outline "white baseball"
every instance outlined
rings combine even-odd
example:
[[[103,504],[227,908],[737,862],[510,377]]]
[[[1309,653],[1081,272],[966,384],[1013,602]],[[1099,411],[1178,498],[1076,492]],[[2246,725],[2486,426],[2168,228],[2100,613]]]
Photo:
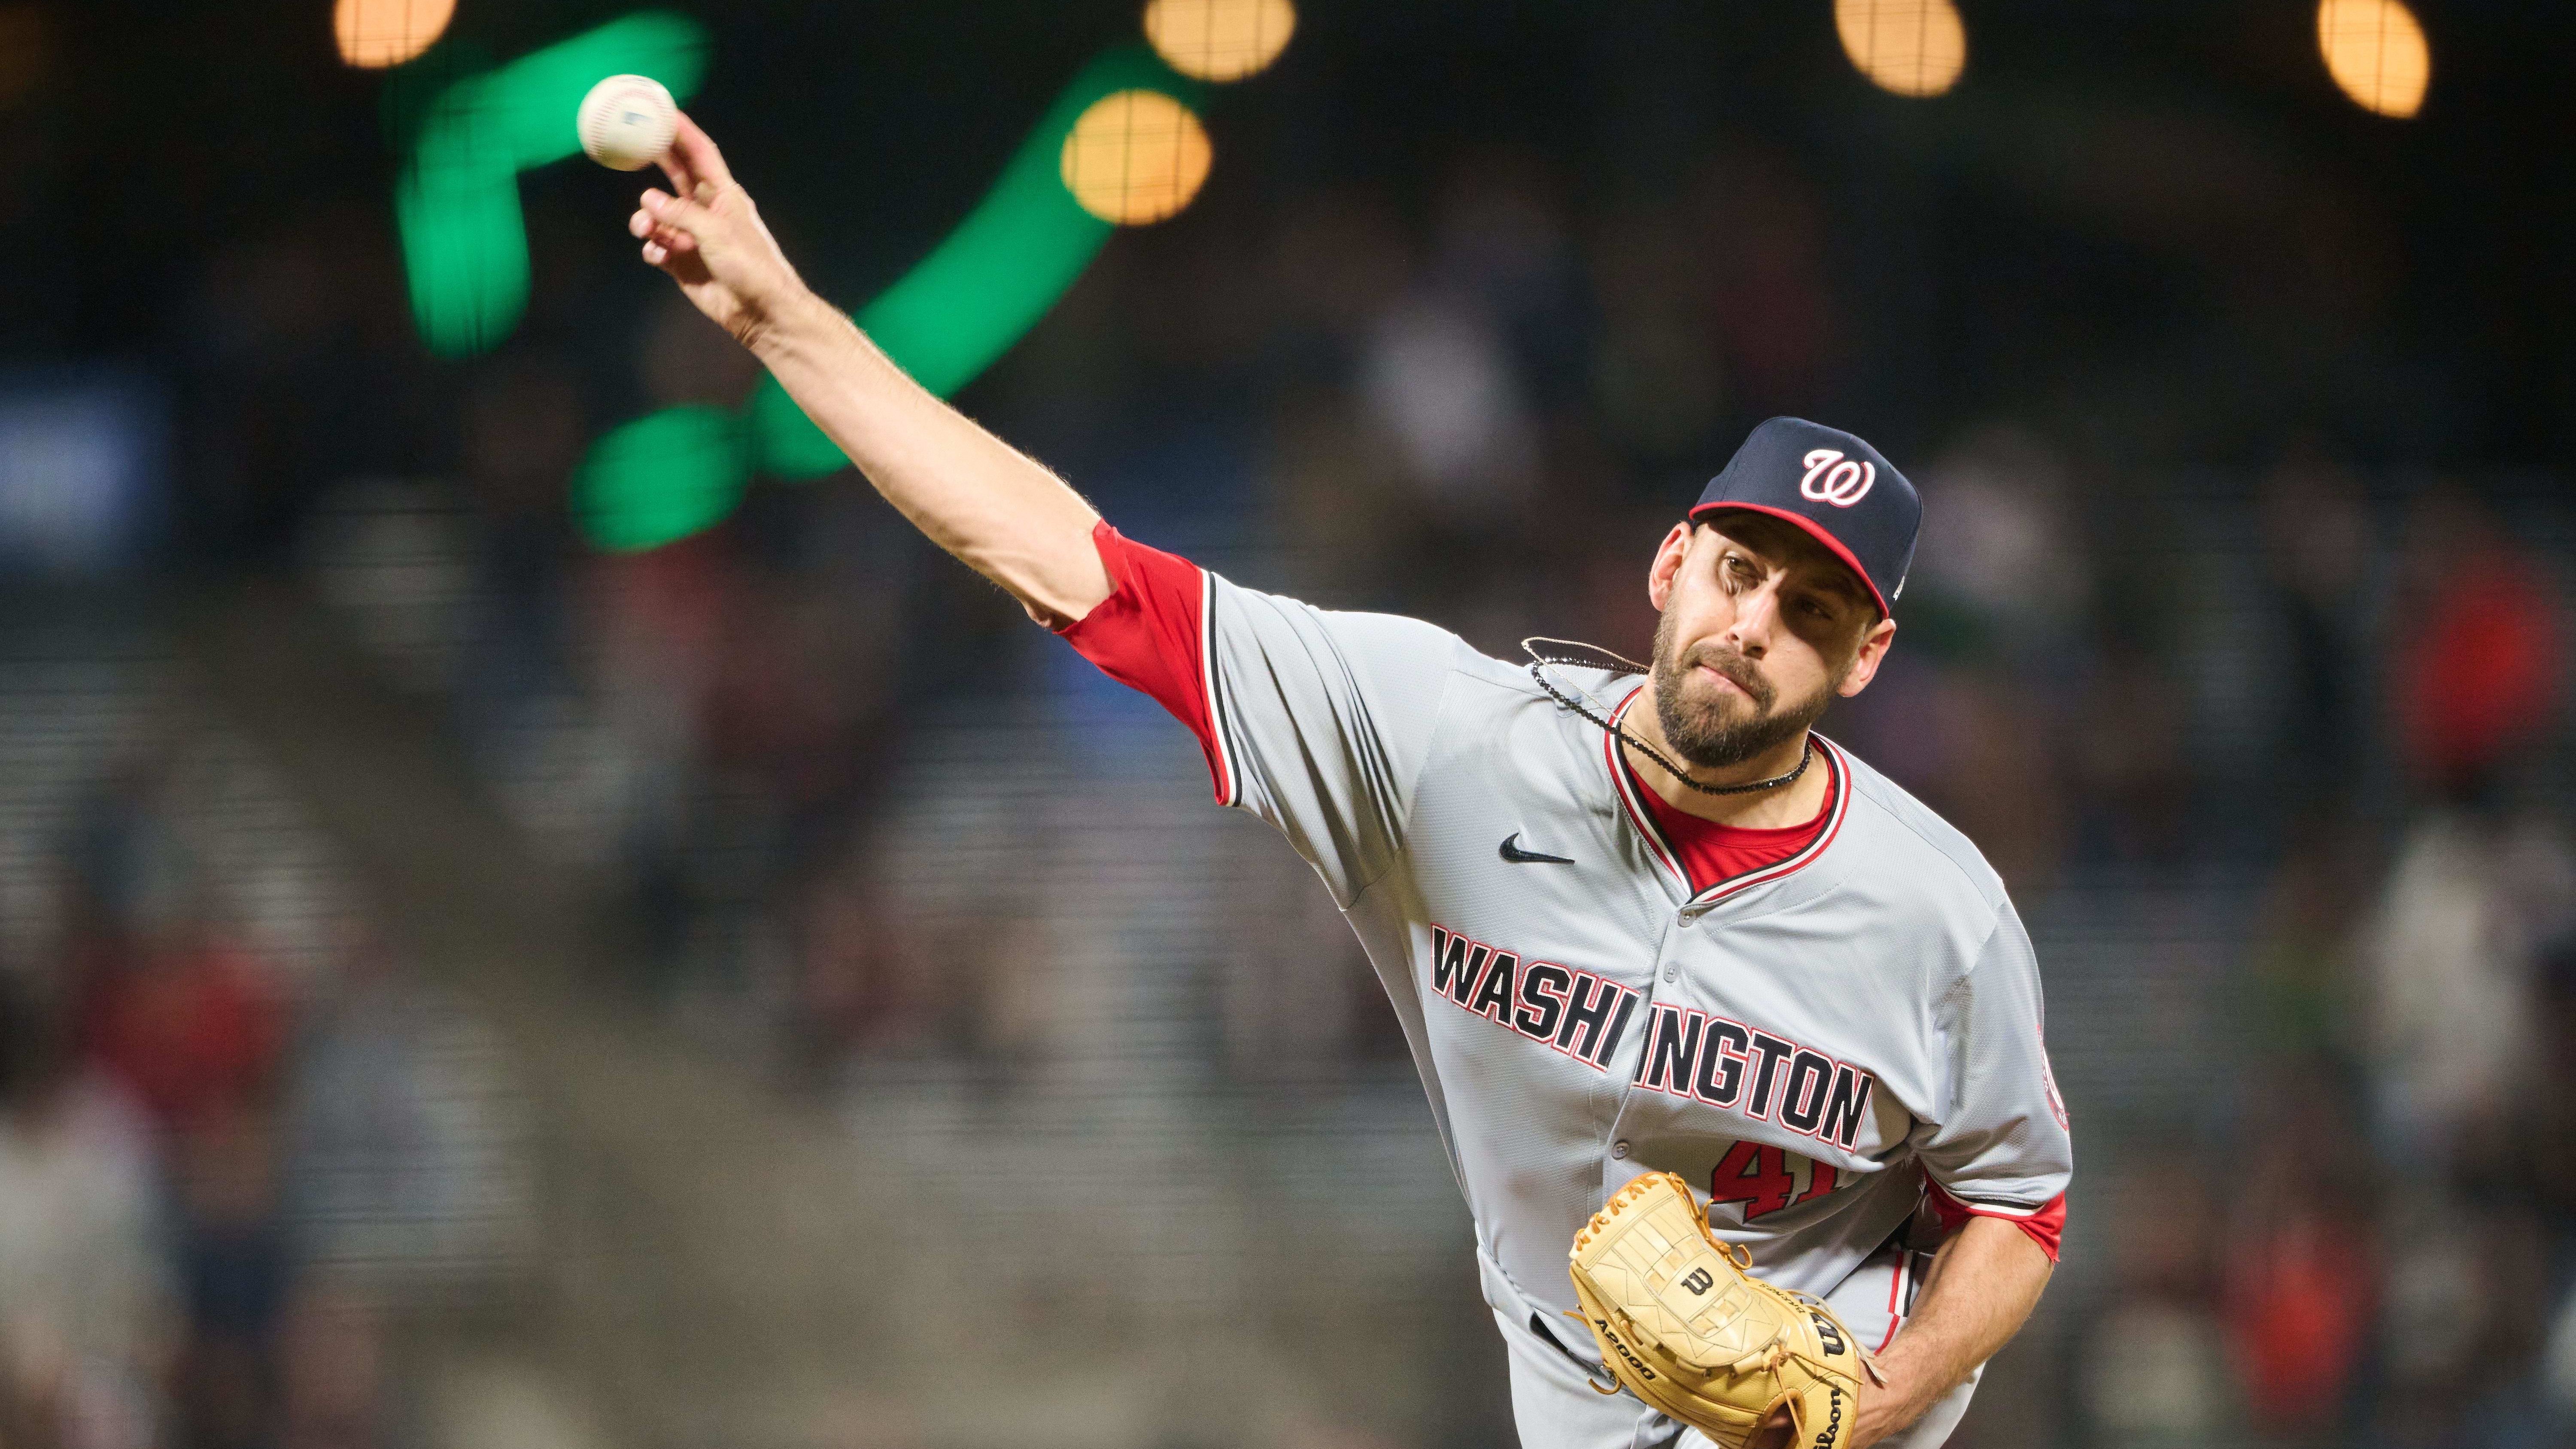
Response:
[[[668,152],[676,132],[678,110],[672,95],[660,82],[643,75],[625,74],[611,76],[594,85],[581,102],[577,116],[577,128],[583,151],[599,164],[621,171],[633,171],[651,164]]]

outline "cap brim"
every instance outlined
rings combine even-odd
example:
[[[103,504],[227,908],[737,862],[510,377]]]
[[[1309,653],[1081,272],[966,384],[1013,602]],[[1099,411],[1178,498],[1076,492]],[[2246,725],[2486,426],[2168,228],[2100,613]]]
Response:
[[[1815,521],[1797,512],[1761,504],[1726,501],[1704,503],[1691,510],[1687,517],[1695,524],[1704,521],[1707,516],[1725,510],[1748,511],[1776,518],[1795,525],[1830,551],[1860,580],[1883,617],[1892,618],[1892,611],[1887,600],[1867,571],[1845,545]]]

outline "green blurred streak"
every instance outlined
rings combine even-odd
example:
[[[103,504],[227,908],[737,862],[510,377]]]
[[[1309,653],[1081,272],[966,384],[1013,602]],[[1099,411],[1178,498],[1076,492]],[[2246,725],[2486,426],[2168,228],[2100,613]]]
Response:
[[[1091,61],[1059,95],[973,211],[927,256],[859,312],[856,320],[891,358],[934,394],[949,396],[983,372],[1044,316],[1096,256],[1114,228],[1081,209],[1061,182],[1060,159],[1065,138],[1084,110],[1109,93],[1132,88],[1157,90],[1196,108],[1206,92],[1140,45],[1115,49]],[[576,480],[575,504],[585,536],[605,551],[637,551],[667,544],[721,522],[736,508],[754,468],[785,478],[815,478],[848,465],[841,451],[766,373],[740,416],[704,407],[671,408],[616,429],[595,443]]]
[[[705,70],[705,32],[695,21],[665,11],[633,14],[448,86],[427,106],[394,198],[414,313],[425,343],[438,355],[465,356],[488,350],[513,332],[526,305],[530,264],[517,192],[517,174],[578,152],[576,116],[580,100],[598,80],[621,72],[653,76],[683,100],[695,93]]]
[[[928,390],[945,397],[972,380],[1032,327],[1082,272],[1114,229],[1079,206],[1061,180],[1061,153],[1066,136],[1087,107],[1115,91],[1134,88],[1161,91],[1191,105],[1202,89],[1178,75],[1143,45],[1119,48],[1094,60],[1069,84],[1012,158],[985,199],[932,253],[858,314],[861,326]]]
[[[1124,88],[1157,90],[1196,108],[1206,88],[1172,70],[1144,45],[1119,47],[1094,59],[1058,96],[976,208],[929,255],[857,313],[857,322],[887,354],[927,390],[945,398],[974,380],[1039,321],[1086,268],[1115,228],[1080,208],[1060,180],[1063,142],[1084,109]],[[764,375],[748,407],[758,466],[783,477],[806,478],[835,471],[847,462],[836,445],[808,420],[771,376]]]
[[[696,94],[706,66],[706,34],[697,21],[669,12],[648,11],[629,15],[511,62],[483,79],[482,108],[486,124],[508,145],[520,171],[571,156],[580,150],[577,122],[578,105],[593,85],[613,74],[641,74],[660,81],[682,102]]]
[[[416,162],[397,183],[396,211],[415,322],[428,349],[442,356],[468,356],[487,350],[513,331],[524,309],[529,287],[529,263],[515,177],[459,165]]]
[[[730,409],[702,406],[668,408],[614,429],[595,443],[575,476],[573,492],[574,509],[582,531],[596,547],[613,553],[652,549],[698,533],[726,519],[740,504],[750,472],[742,421]]]
[[[763,372],[746,406],[750,442],[757,466],[783,479],[801,481],[824,476],[850,465],[840,446],[813,423],[770,373]]]

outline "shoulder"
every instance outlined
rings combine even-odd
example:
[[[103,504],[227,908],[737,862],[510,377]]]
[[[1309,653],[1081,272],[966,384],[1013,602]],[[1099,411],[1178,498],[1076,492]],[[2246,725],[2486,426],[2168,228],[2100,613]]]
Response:
[[[1213,615],[1220,633],[1245,630],[1277,640],[1297,636],[1325,644],[1353,670],[1382,684],[1400,678],[1409,686],[1470,682],[1509,692],[1544,698],[1523,666],[1486,655],[1451,630],[1419,618],[1396,614],[1324,608],[1293,597],[1240,585],[1212,571],[1207,576]]]
[[[1424,620],[1403,615],[1322,607],[1292,595],[1277,593],[1239,583],[1213,570],[1202,570],[1210,600],[1218,615],[1234,615],[1237,621],[1257,624],[1283,622],[1297,629],[1320,632],[1342,645],[1378,644],[1444,662],[1452,656],[1473,656],[1475,651],[1453,632]]]
[[[1846,749],[1836,746],[1837,757],[1849,770],[1852,804],[1848,824],[1898,868],[1899,876],[1930,901],[1974,906],[1988,921],[2011,908],[2003,882],[1971,840],[1910,793]]]
[[[1507,736],[1517,745],[1573,746],[1581,756],[1597,754],[1603,734],[1599,721],[1609,718],[1644,682],[1642,676],[1622,671],[1551,663],[1538,671],[1528,660],[1506,661],[1471,651],[1457,670],[1453,699],[1461,720],[1479,720],[1497,741]]]

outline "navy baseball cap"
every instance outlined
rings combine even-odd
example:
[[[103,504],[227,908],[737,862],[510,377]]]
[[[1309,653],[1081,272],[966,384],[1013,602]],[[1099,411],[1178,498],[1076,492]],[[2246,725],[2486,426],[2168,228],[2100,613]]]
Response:
[[[1776,417],[1757,426],[1687,515],[1695,525],[1719,510],[1742,509],[1777,517],[1799,526],[1830,550],[1862,579],[1885,616],[1901,591],[1915,551],[1922,510],[1917,490],[1875,448],[1853,434],[1796,418]]]

